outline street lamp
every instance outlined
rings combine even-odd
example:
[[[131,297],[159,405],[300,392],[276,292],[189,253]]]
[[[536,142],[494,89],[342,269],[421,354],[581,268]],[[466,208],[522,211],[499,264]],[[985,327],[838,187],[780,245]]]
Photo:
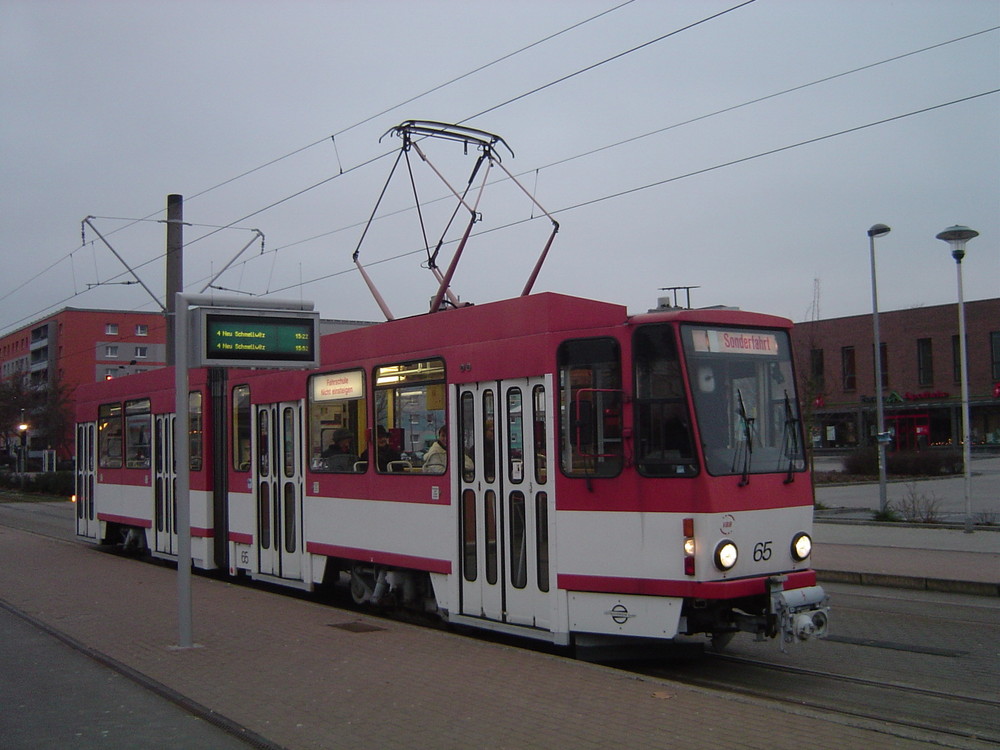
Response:
[[[963,461],[964,469],[964,493],[966,516],[964,533],[972,533],[973,529],[971,506],[971,470],[970,466],[971,456],[971,440],[967,362],[966,332],[963,291],[962,261],[965,255],[965,242],[976,237],[980,233],[965,226],[954,225],[937,234],[935,238],[948,242],[952,250],[952,257],[956,260],[959,319],[959,344],[962,414]]]
[[[29,426],[25,419],[24,409],[21,409],[21,418],[17,427],[20,436],[19,457],[19,473],[24,473],[26,470],[26,452],[27,432]]]
[[[884,429],[884,411],[882,385],[881,350],[877,293],[875,251],[875,237],[880,237],[887,234],[892,230],[885,224],[874,224],[867,232],[870,243],[871,278],[872,294],[875,379],[877,433],[876,438],[877,444],[879,479],[879,501],[880,515],[884,518],[888,509],[886,481],[886,470],[885,447],[888,436]]]

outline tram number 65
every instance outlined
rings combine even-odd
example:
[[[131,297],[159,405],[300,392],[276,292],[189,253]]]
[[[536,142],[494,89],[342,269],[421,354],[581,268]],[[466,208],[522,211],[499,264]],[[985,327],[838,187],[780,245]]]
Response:
[[[759,542],[754,546],[753,555],[753,559],[758,562],[762,561],[766,561],[770,559],[772,555],[772,551],[771,547],[772,541]]]

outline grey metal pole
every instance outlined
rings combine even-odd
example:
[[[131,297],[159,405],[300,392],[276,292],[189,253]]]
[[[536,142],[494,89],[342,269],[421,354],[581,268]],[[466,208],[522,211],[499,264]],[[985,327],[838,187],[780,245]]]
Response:
[[[971,507],[971,432],[969,402],[969,392],[967,363],[966,325],[964,307],[962,263],[962,257],[956,257],[958,298],[959,318],[960,375],[961,381],[962,419],[964,482],[965,520],[964,533],[973,533],[973,523]]]
[[[175,194],[167,195],[166,263],[165,281],[166,285],[167,325],[167,366],[174,364],[174,349],[173,345],[177,320],[171,313],[175,312],[175,295],[183,290],[183,196]]]
[[[952,252],[952,257],[956,260],[959,316],[959,344],[962,414],[963,462],[964,467],[965,533],[973,533],[973,522],[971,508],[971,429],[969,407],[969,394],[967,364],[966,332],[963,287],[962,262],[966,254],[965,247],[966,241],[980,235],[977,231],[961,225],[954,225],[937,234],[935,238],[948,242]]]
[[[882,383],[881,348],[877,292],[875,250],[875,237],[884,235],[891,231],[889,227],[883,224],[877,224],[869,228],[872,297],[873,319],[875,389],[876,396],[877,428],[876,440],[877,444],[879,479],[879,503],[880,513],[883,517],[888,512],[885,447],[884,436],[884,408]]]
[[[177,573],[178,627],[178,648],[189,648],[193,647],[193,626],[191,580],[192,557],[191,552],[190,499],[188,400],[189,379],[187,349],[187,335],[188,301],[184,294],[176,293],[173,299],[174,304],[175,336],[174,342],[175,356],[175,420],[174,427],[175,491],[178,543]]]

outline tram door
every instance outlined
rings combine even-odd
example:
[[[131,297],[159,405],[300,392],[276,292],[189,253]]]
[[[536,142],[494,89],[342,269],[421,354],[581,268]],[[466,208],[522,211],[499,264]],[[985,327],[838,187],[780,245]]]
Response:
[[[257,514],[258,571],[263,574],[298,580],[302,578],[301,527],[303,480],[301,422],[302,416],[300,403],[265,404],[257,407],[254,447],[255,479],[255,498]]]
[[[99,525],[95,518],[94,495],[96,455],[95,436],[96,426],[94,422],[77,425],[76,440],[76,530],[77,535],[96,540]]]
[[[174,453],[174,430],[175,418],[173,414],[158,414],[154,416],[153,445],[153,483],[154,505],[154,544],[156,552],[174,555],[178,554],[178,543],[176,523],[177,518],[175,497],[176,481],[176,469]]]
[[[552,423],[547,411],[550,378],[534,378],[491,382],[462,386],[459,393],[460,453],[452,456],[454,470],[460,474],[461,530],[462,613],[508,623],[548,629],[550,623],[549,511],[551,495],[546,462],[552,441]]]

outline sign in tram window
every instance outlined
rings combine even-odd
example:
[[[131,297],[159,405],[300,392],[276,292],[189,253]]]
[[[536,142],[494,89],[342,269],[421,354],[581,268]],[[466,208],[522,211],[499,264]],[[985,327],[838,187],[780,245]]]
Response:
[[[359,473],[367,470],[369,449],[367,442],[367,401],[365,397],[365,374],[360,370],[331,373],[324,373],[312,376],[309,381],[309,445],[310,467],[312,471],[327,473]]]
[[[707,329],[693,328],[691,334],[694,351],[698,353],[715,353],[760,355],[777,357],[779,353],[778,339],[775,333],[718,329]]]

